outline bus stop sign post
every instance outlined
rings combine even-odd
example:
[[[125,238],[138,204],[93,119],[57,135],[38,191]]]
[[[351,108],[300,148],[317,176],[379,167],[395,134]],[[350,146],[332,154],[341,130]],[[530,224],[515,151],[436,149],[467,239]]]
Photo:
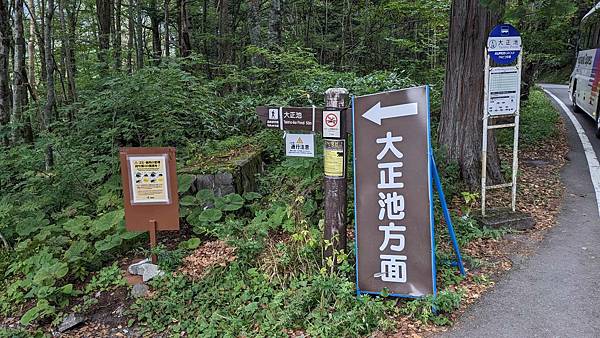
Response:
[[[522,46],[519,32],[512,26],[508,24],[500,24],[493,28],[488,38],[485,54],[484,101],[482,150],[481,157],[481,205],[482,216],[486,216],[486,197],[487,190],[511,187],[511,208],[514,213],[516,209],[518,158],[519,120],[520,102],[520,92],[522,61]],[[513,143],[512,182],[502,184],[487,186],[487,151],[489,130],[514,127]],[[493,124],[497,119],[511,117],[515,120],[510,123]],[[492,63],[497,64],[501,66],[492,66]]]

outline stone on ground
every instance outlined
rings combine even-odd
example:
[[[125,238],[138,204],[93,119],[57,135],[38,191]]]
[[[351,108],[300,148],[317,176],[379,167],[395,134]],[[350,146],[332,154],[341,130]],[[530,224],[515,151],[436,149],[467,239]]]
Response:
[[[86,318],[80,314],[72,313],[67,316],[59,326],[58,331],[62,333],[84,322]]]
[[[147,285],[141,283],[133,286],[131,293],[132,297],[137,298],[143,297],[147,295],[149,291],[149,289]]]

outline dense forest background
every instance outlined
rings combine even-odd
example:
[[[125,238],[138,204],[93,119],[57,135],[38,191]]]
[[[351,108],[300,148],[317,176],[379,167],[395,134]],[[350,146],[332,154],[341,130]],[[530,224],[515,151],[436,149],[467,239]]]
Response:
[[[0,231],[2,242],[16,251],[0,251],[0,272],[6,277],[0,295],[0,314],[30,310],[26,323],[64,306],[75,280],[81,281],[125,250],[132,237],[117,226],[123,217],[117,149],[124,146],[176,146],[180,168],[199,160],[199,154],[213,153],[253,143],[266,149],[272,163],[282,162],[280,135],[265,132],[254,113],[257,105],[322,105],[324,91],[330,87],[345,87],[354,95],[424,84],[431,84],[434,132],[441,112],[444,78],[455,69],[446,69],[449,41],[451,0],[131,0],[0,0]],[[480,0],[485,7],[521,30],[525,52],[524,84],[527,89],[537,80],[566,81],[575,58],[578,22],[595,3],[590,0]],[[285,162],[269,175],[291,175],[308,181],[288,189],[310,186],[315,197],[309,212],[316,223],[321,180],[319,161],[301,164]],[[282,180],[271,177],[267,194],[286,187]],[[343,297],[354,299],[349,285]],[[473,7],[480,1],[467,0]],[[291,196],[273,195],[283,200]]]

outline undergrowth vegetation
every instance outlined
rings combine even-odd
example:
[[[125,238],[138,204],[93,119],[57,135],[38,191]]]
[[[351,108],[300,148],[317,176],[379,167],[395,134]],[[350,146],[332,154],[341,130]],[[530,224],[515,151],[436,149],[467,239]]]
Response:
[[[12,248],[0,250],[0,316],[18,316],[22,325],[58,323],[69,310],[83,311],[93,305],[91,294],[124,286],[115,262],[146,244],[147,234],[125,232],[118,160],[119,146],[176,146],[179,168],[197,164],[213,155],[247,146],[262,150],[267,167],[259,179],[258,192],[217,196],[210,189],[188,194],[191,178],[180,174],[181,224],[192,233],[176,248],[159,247],[156,252],[164,271],[177,271],[183,258],[207,240],[221,239],[236,249],[236,260],[227,266],[215,268],[199,281],[171,272],[151,283],[155,297],[138,299],[128,313],[145,332],[214,337],[265,336],[276,338],[298,330],[314,337],[358,336],[393,328],[395,316],[410,316],[420,321],[448,325],[446,314],[460,307],[464,290],[447,286],[457,286],[463,279],[449,262],[451,253],[438,252],[441,281],[439,296],[410,301],[399,301],[385,297],[355,296],[353,243],[349,243],[348,253],[336,252],[333,259],[323,259],[329,243],[323,241],[322,151],[313,159],[284,158],[280,131],[263,131],[253,111],[258,105],[320,105],[327,87],[344,87],[357,95],[412,86],[418,76],[399,72],[380,71],[365,75],[337,72],[318,64],[312,55],[302,51],[277,54],[255,49],[268,62],[269,68],[230,69],[215,80],[194,76],[174,64],[144,68],[132,74],[116,74],[102,78],[91,78],[82,83],[80,103],[62,108],[76,112],[72,120],[55,122],[52,134],[42,136],[36,145],[19,145],[0,153],[0,231]],[[538,142],[552,135],[551,125],[555,119],[539,91],[534,91],[524,109],[522,122],[526,142]],[[499,236],[499,232],[478,228],[469,216],[455,219],[461,245],[474,239]],[[457,167],[440,159],[443,181],[450,196],[460,193]],[[57,158],[51,175],[43,169],[45,144],[51,141]],[[438,108],[443,73],[432,72],[428,82],[433,83],[432,106]],[[439,228],[437,242],[448,240],[444,228]]]

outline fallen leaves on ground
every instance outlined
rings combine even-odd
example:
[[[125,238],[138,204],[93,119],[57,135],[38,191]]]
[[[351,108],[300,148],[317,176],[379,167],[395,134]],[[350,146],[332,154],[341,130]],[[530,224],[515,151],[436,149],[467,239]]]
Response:
[[[183,259],[181,267],[178,271],[190,278],[190,279],[195,280],[202,278],[207,273],[210,268],[218,266],[225,266],[236,259],[235,252],[235,248],[228,245],[222,240],[217,240],[205,243],[198,248],[188,256]]]

